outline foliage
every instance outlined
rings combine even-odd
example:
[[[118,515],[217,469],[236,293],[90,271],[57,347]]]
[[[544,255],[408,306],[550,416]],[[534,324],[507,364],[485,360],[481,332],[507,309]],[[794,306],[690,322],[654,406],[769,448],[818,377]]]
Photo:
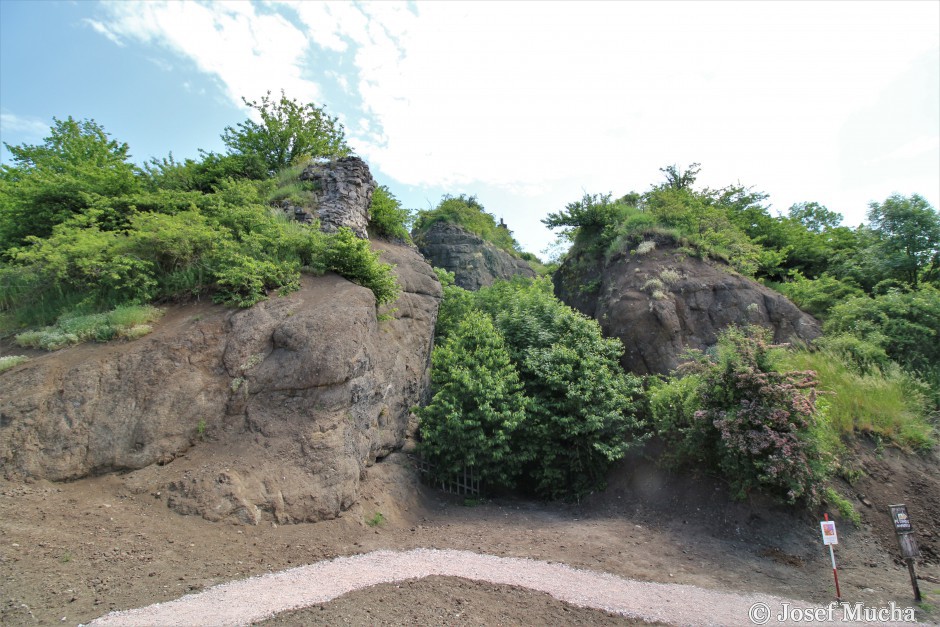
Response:
[[[376,512],[371,518],[366,520],[366,524],[371,527],[375,527],[380,526],[385,522],[385,516],[380,512]]]
[[[511,362],[503,338],[496,330],[489,316],[478,311],[471,311],[461,319],[449,337],[434,349],[432,361],[432,399],[428,405],[419,409],[421,442],[420,451],[424,458],[434,464],[436,472],[442,479],[456,474],[466,467],[473,467],[481,480],[492,486],[512,486],[517,479],[526,456],[513,449],[513,437],[525,419],[529,400],[524,393],[515,368]]]
[[[28,360],[29,358],[23,355],[6,355],[1,357],[0,358],[0,374]]]
[[[6,239],[0,257],[0,308],[5,324],[17,328],[51,324],[61,318],[110,310],[117,307],[210,293],[216,301],[245,307],[264,299],[272,290],[289,291],[298,287],[301,267],[315,272],[334,271],[374,291],[379,306],[395,300],[399,289],[391,267],[380,262],[367,243],[356,239],[351,233],[323,234],[316,229],[285,219],[282,211],[270,209],[265,203],[293,172],[267,182],[257,180],[257,155],[203,153],[202,162],[153,161],[143,173],[127,162],[127,146],[112,140],[93,120],[80,123],[71,120],[57,121],[44,145],[11,147],[16,164],[3,167],[0,185],[0,230]],[[69,333],[48,331],[44,345],[65,345],[73,340]]]
[[[935,384],[940,383],[940,301],[940,289],[926,284],[919,289],[910,291],[892,289],[883,294],[872,297],[860,296],[836,304],[830,311],[825,326],[826,333],[839,334],[850,333],[882,348],[890,358],[906,369],[927,379]]]
[[[79,214],[91,214],[99,226],[107,231],[124,225],[129,208],[109,201],[138,191],[137,168],[129,162],[128,145],[111,139],[101,126],[93,120],[77,121],[70,117],[65,120],[54,119],[54,124],[43,144],[14,146],[4,143],[10,153],[14,165],[0,165],[0,252],[24,244],[30,236],[48,237],[56,226]]]
[[[484,209],[475,196],[467,196],[462,194],[458,197],[444,196],[436,208],[432,210],[423,210],[418,212],[414,224],[413,234],[416,238],[429,230],[431,226],[439,222],[455,224],[491,243],[503,250],[515,256],[520,256],[520,247],[508,229],[496,223],[495,218]]]
[[[562,304],[552,294],[551,283],[546,279],[531,281],[517,279],[511,282],[500,282],[474,293],[452,285],[446,287],[438,325],[438,337],[446,344],[463,333],[464,321],[484,315],[491,319],[528,398],[524,419],[512,433],[508,469],[519,463],[520,474],[515,486],[543,497],[576,499],[603,486],[607,469],[630,448],[643,440],[641,423],[635,416],[635,399],[639,394],[639,380],[621,370],[618,360],[623,348],[618,341],[603,338],[598,324]],[[449,399],[450,406],[461,407],[472,400],[455,396]],[[447,447],[447,442],[436,442],[437,446]]]
[[[849,500],[844,497],[831,487],[827,487],[824,492],[824,496],[826,501],[836,507],[842,517],[850,521],[857,528],[861,528],[861,518],[857,511]]]
[[[68,315],[60,317],[54,326],[18,334],[15,339],[16,343],[21,346],[51,350],[57,350],[66,346],[91,340],[103,342],[117,338],[136,339],[152,330],[149,324],[161,316],[163,311],[150,306],[123,306],[106,313],[81,315]]]
[[[341,228],[336,233],[327,235],[323,255],[322,267],[326,270],[335,272],[356,283],[371,290],[376,297],[376,306],[380,307],[395,301],[400,293],[400,288],[391,265],[379,261],[379,253],[371,251],[368,241],[357,238],[353,232],[347,228]]]
[[[870,203],[868,216],[872,227],[880,236],[880,249],[884,256],[884,262],[892,271],[893,276],[906,282],[913,287],[917,287],[920,275],[928,263],[940,253],[940,214],[922,197],[916,194],[908,198],[895,194],[881,203],[874,202]]]
[[[260,119],[260,123],[250,119],[240,123],[235,127],[226,127],[222,137],[231,154],[260,157],[269,173],[273,174],[287,167],[315,157],[336,157],[348,155],[350,150],[346,143],[344,128],[337,118],[329,116],[323,107],[318,107],[312,103],[302,104],[286,97],[282,91],[280,99],[272,101],[270,91],[258,101],[243,100],[246,106],[252,108]]]
[[[819,491],[829,471],[829,460],[818,432],[814,373],[810,371],[779,372],[776,368],[778,357],[770,346],[766,332],[758,327],[736,328],[731,326],[721,334],[714,359],[698,356],[684,367],[694,378],[687,382],[680,376],[655,385],[651,394],[651,409],[657,432],[671,448],[665,460],[676,465],[689,465],[718,471],[730,484],[735,495],[743,499],[750,491],[759,490],[788,503],[801,501],[811,504],[819,502]]]
[[[402,207],[400,202],[390,191],[387,186],[382,185],[376,188],[373,194],[370,207],[369,231],[371,235],[410,242],[411,238],[408,231],[408,224],[411,217],[410,212]]]
[[[801,309],[820,318],[825,318],[833,306],[850,298],[864,295],[863,290],[849,281],[842,281],[828,274],[824,273],[815,279],[809,279],[797,270],[792,270],[790,276],[790,280],[782,283],[770,283],[771,286],[781,292],[796,304]]]
[[[819,391],[825,394],[826,418],[829,427],[839,436],[848,437],[858,434],[873,436],[893,443],[904,450],[927,450],[937,442],[929,418],[930,413],[927,387],[884,357],[865,357],[859,362],[858,353],[867,348],[853,336],[841,336],[835,340],[826,340],[822,349],[793,351],[784,355],[783,362],[788,368],[817,372]],[[846,349],[846,343],[854,341],[855,345]],[[878,347],[869,347],[868,353],[876,351]]]

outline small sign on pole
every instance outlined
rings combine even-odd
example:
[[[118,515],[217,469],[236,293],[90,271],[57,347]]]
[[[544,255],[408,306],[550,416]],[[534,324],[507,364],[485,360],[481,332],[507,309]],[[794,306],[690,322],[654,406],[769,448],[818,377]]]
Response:
[[[913,532],[913,526],[907,511],[906,504],[889,505],[889,510],[895,529],[902,555],[907,565],[912,584],[915,601],[921,601],[921,596],[914,568],[914,559],[919,553]]]
[[[829,520],[828,513],[823,515],[825,520],[820,522],[824,546],[828,546],[830,553],[836,591],[836,599],[841,602],[841,594],[839,586],[836,562],[834,555],[833,545],[838,544],[838,538],[836,530],[835,522]]]

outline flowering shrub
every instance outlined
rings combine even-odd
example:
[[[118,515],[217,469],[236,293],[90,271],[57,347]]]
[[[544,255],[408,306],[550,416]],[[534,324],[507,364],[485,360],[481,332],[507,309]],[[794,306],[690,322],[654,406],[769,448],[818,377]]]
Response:
[[[651,398],[651,407],[659,434],[671,450],[665,459],[676,465],[695,463],[717,470],[728,480],[736,496],[742,498],[755,489],[790,503],[802,501],[812,505],[819,502],[823,483],[829,471],[828,455],[815,433],[817,417],[815,372],[809,371],[778,372],[775,368],[775,357],[766,332],[757,326],[743,329],[730,328],[721,335],[715,359],[698,359],[685,367],[695,375],[690,379],[695,391],[688,389],[690,376],[660,384]]]

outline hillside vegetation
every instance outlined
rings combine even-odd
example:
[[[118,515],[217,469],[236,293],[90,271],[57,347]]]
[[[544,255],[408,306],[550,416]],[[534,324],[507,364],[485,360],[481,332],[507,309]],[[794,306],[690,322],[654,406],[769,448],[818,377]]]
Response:
[[[227,154],[203,152],[198,160],[153,159],[142,169],[130,161],[129,146],[111,138],[95,120],[56,120],[43,144],[11,146],[12,164],[0,167],[0,310],[3,333],[54,324],[45,334],[78,341],[79,335],[67,331],[68,321],[124,307],[209,295],[216,301],[244,308],[276,292],[296,290],[300,273],[334,271],[374,291],[378,306],[395,301],[399,288],[389,265],[382,263],[366,242],[345,229],[331,235],[292,220],[274,204],[284,199],[310,203],[313,189],[296,178],[304,164],[315,158],[331,158],[349,154],[342,125],[314,105],[302,105],[285,97],[275,100],[267,96],[259,102],[245,102],[259,113],[260,123],[248,120],[223,132]],[[405,213],[386,187],[374,195],[376,219],[369,229],[380,236],[405,237]],[[23,344],[57,348],[64,344],[30,334],[21,338]],[[118,332],[97,329],[85,336],[105,340]]]
[[[646,384],[650,429],[667,447],[661,461],[672,466],[709,470],[726,478],[741,497],[756,489],[786,501],[814,503],[823,497],[827,478],[837,473],[849,478],[861,470],[845,466],[845,447],[854,436],[863,435],[910,450],[925,450],[935,446],[940,384],[940,216],[921,196],[896,196],[870,204],[869,223],[853,229],[841,226],[842,216],[810,201],[792,206],[786,216],[771,216],[764,194],[737,185],[717,190],[693,188],[699,166],[694,164],[684,172],[673,166],[663,169],[667,182],[614,200],[610,195],[588,195],[542,220],[572,244],[567,257],[575,264],[593,264],[606,257],[641,254],[656,242],[669,242],[683,253],[727,262],[733,270],[771,285],[823,320],[826,335],[812,347],[772,347],[762,329],[729,327],[713,351],[689,354],[687,363],[669,376],[651,377]]]

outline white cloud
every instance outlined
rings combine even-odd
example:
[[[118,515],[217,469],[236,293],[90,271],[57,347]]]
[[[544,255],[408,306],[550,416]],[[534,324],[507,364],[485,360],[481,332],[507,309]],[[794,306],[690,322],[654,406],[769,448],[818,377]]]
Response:
[[[124,38],[161,46],[192,60],[200,70],[218,79],[230,100],[240,104],[242,98],[257,99],[269,90],[276,94],[281,89],[295,98],[305,101],[316,101],[320,95],[318,85],[302,76],[308,45],[305,35],[281,15],[257,12],[252,4],[245,2],[214,3],[206,5],[189,2],[124,2],[103,4],[109,16],[106,28]]]
[[[96,20],[89,18],[82,19],[82,21],[92,27],[95,31],[104,36],[113,43],[121,47],[126,46],[120,38],[114,31],[104,24]]]
[[[50,130],[50,123],[33,118],[21,116],[7,112],[0,112],[0,135],[8,136],[11,134],[21,135],[29,139],[36,139],[44,137]]]
[[[328,77],[347,104],[330,108],[347,126],[351,144],[376,168],[403,185],[473,191],[475,185],[503,191],[502,200],[530,208],[526,233],[540,229],[535,216],[588,192],[643,190],[660,178],[659,166],[702,162],[701,185],[716,187],[739,181],[768,192],[778,210],[802,200],[821,200],[842,213],[858,203],[859,190],[839,173],[862,161],[910,158],[917,150],[936,160],[937,142],[934,128],[880,142],[881,154],[856,154],[874,142],[844,140],[846,120],[860,110],[899,110],[879,104],[892,80],[916,59],[940,51],[940,4],[917,2],[665,2],[478,2],[362,3],[301,1],[255,5],[249,3],[127,2],[103,5],[110,18],[102,22],[102,35],[158,45],[192,60],[200,70],[218,79],[233,102],[281,89],[301,100],[323,102],[324,91],[311,76]],[[875,118],[864,132],[885,135],[894,127]],[[919,178],[921,187],[940,187],[935,176]],[[920,189],[935,203],[939,190]],[[845,145],[853,146],[852,162],[846,161]],[[936,76],[921,89],[938,89]],[[326,58],[340,61],[325,68]]]

